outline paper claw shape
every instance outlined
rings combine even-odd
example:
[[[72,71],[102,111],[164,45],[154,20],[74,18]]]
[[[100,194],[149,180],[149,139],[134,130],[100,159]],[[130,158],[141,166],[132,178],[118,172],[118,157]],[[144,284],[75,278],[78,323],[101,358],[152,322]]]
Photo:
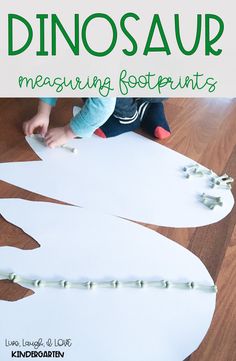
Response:
[[[81,290],[63,287],[57,288],[39,287],[34,289],[35,295],[14,303],[0,301],[1,323],[1,345],[6,340],[36,339],[43,338],[45,346],[36,351],[55,351],[55,345],[51,348],[46,345],[47,339],[71,339],[72,347],[61,347],[56,349],[65,352],[65,360],[70,361],[80,360],[87,361],[95,360],[126,361],[152,361],[156,360],[175,361],[183,360],[199,346],[210,325],[215,307],[216,294],[212,292],[203,292],[193,288],[183,289],[168,287],[160,288],[156,287],[103,289]],[[5,219],[21,228],[39,242],[40,247],[32,251],[24,251],[8,247],[0,248],[0,264],[2,270],[34,279],[69,280],[73,281],[120,280],[170,280],[174,282],[194,282],[209,286],[214,284],[206,268],[198,258],[180,245],[157,233],[134,223],[110,216],[106,216],[75,207],[10,199],[1,199],[0,204],[0,212]],[[11,361],[10,349],[23,352],[27,349],[1,346],[0,351],[0,358],[6,361]],[[28,346],[27,350],[34,350]]]
[[[76,155],[67,149],[49,149],[44,144],[36,138],[27,138],[28,143],[43,161],[0,164],[0,179],[31,191],[72,204],[133,220],[162,226],[177,227],[193,227],[207,225],[218,221],[225,217],[232,209],[234,201],[231,191],[223,189],[210,189],[208,175],[187,180],[182,169],[187,165],[193,163],[191,159],[134,133],[128,133],[115,138],[105,140],[95,136],[90,139],[74,139],[67,145],[78,150]],[[199,199],[202,192],[223,197],[223,207],[218,207],[213,211],[209,210]]]

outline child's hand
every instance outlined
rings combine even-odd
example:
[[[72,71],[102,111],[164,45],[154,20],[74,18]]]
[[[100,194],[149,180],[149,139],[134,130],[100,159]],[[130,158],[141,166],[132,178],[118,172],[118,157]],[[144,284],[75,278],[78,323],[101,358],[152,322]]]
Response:
[[[62,145],[66,144],[68,141],[69,140],[75,138],[75,135],[70,128],[68,124],[67,126],[63,127],[55,128],[50,129],[46,134],[45,138],[45,142],[48,147],[52,148],[59,147]]]
[[[38,113],[31,119],[30,120],[23,123],[23,130],[25,135],[30,136],[34,133],[35,129],[39,128],[39,133],[43,136],[45,136],[47,132],[49,123],[49,117],[43,114]]]

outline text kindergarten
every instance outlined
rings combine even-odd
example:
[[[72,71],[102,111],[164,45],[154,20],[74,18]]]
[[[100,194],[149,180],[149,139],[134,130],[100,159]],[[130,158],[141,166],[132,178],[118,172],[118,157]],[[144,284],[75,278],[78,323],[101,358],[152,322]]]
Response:
[[[119,24],[110,15],[103,13],[96,13],[92,14],[82,21],[79,14],[72,14],[71,20],[74,28],[73,34],[67,30],[65,25],[58,15],[54,14],[36,14],[36,21],[33,26],[28,19],[18,14],[8,14],[8,56],[17,56],[27,51],[36,39],[38,40],[36,56],[56,56],[60,48],[57,38],[59,33],[66,43],[74,56],[79,56],[84,51],[95,57],[103,57],[109,55],[115,48],[120,35],[125,36],[130,45],[122,49],[123,54],[127,56],[134,56],[137,52],[141,52],[145,56],[155,53],[164,54],[168,56],[172,54],[172,50],[168,40],[168,29],[165,29],[162,18],[159,14],[153,14],[147,33],[144,47],[140,49],[139,41],[132,32],[129,27],[130,23],[139,26],[141,18],[138,14],[130,12],[120,17]],[[224,33],[224,22],[221,17],[215,14],[197,14],[195,24],[196,31],[192,46],[187,48],[184,42],[184,33],[187,29],[181,26],[181,16],[178,14],[173,15],[176,45],[180,53],[186,56],[190,56],[202,50],[199,45],[202,38],[204,41],[204,56],[219,56],[222,52],[217,43]],[[103,21],[112,33],[111,39],[100,51],[92,47],[88,29],[91,24],[96,25],[96,21]],[[16,44],[18,33],[15,29],[15,25],[19,25],[25,28],[27,35],[22,45]],[[46,46],[48,34],[45,27],[50,23],[50,46]],[[161,44],[156,44],[156,36],[158,36]]]

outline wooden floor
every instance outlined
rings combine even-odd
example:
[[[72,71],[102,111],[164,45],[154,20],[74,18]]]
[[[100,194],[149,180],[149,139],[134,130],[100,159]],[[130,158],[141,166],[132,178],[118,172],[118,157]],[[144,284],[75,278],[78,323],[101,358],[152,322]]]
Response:
[[[184,246],[197,255],[204,262],[219,288],[216,312],[209,332],[198,350],[190,357],[187,361],[236,361],[236,229],[235,225],[236,215],[235,207],[229,216],[216,224],[199,228],[179,229],[149,226],[150,227]],[[225,171],[236,179],[236,100],[228,99],[169,99],[165,105],[167,114],[172,130],[172,135],[170,139],[161,143],[190,157],[215,171],[219,174]],[[29,99],[0,99],[0,162],[15,161],[36,160],[37,157],[26,144],[21,129],[22,122],[32,116],[36,112],[37,100]],[[20,248],[30,249],[39,245],[20,230],[0,218],[0,247],[7,243]],[[0,197],[18,197],[33,200],[49,200],[47,198],[31,193],[0,181]],[[7,281],[0,281],[0,299],[14,300],[28,295],[32,292],[17,285],[13,285]],[[71,99],[59,101],[57,108],[53,113],[52,119],[53,125],[61,125],[70,119],[72,106],[76,102]],[[236,185],[233,186],[234,196],[236,191]]]

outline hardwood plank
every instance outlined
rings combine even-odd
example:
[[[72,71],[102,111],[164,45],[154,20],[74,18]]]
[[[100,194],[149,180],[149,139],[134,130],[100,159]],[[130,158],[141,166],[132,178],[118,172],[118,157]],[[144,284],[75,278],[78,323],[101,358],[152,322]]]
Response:
[[[207,335],[200,347],[192,356],[189,360],[193,361],[207,361],[211,360],[220,361],[236,361],[236,309],[235,305],[236,293],[236,242],[234,240],[226,252],[224,260],[217,282],[219,290],[217,301],[217,306],[213,322]]]

